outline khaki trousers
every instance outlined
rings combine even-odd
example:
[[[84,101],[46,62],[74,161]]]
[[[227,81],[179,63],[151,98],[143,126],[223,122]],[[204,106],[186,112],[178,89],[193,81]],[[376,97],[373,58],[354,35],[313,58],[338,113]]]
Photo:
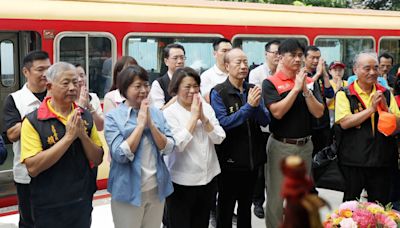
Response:
[[[142,204],[139,208],[128,203],[121,202],[112,200],[111,205],[113,220],[115,228],[160,228],[163,213],[164,205],[165,201],[160,202],[157,188],[155,188],[146,192],[142,192]]]
[[[289,144],[281,142],[270,136],[268,140],[267,147],[267,157],[268,155],[267,163],[265,168],[265,172],[267,191],[266,218],[265,216],[266,228],[279,228],[283,218],[283,200],[281,196],[281,193],[283,178],[280,165],[282,159],[290,155],[298,155],[305,161],[308,173],[310,173],[312,157],[313,145],[310,139],[306,144],[301,146],[297,145]]]

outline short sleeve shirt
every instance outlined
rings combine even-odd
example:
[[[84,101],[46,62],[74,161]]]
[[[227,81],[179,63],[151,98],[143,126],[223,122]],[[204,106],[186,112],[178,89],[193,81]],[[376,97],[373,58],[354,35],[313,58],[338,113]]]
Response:
[[[12,96],[10,94],[6,99],[4,103],[4,130],[6,131],[11,128],[16,124],[22,121],[21,115],[20,114],[15,104],[15,102]],[[41,101],[43,101],[47,93],[47,91],[40,93],[32,93]]]
[[[309,111],[304,97],[301,92],[297,96],[295,101],[292,106],[284,116],[279,120],[272,115],[270,126],[270,131],[278,137],[287,138],[300,138],[305,137],[311,135],[312,131],[312,120],[313,116]],[[289,94],[290,90],[281,94],[279,94],[277,90],[273,84],[270,80],[264,80],[262,88],[264,101],[266,106],[267,107],[282,100]],[[313,94],[318,101],[322,104],[322,98],[319,90],[319,86],[314,83],[313,86]]]
[[[22,123],[21,132],[22,132],[21,137],[21,162],[24,162],[25,159],[34,156],[43,150],[39,134],[26,117]],[[102,145],[101,141],[98,134],[96,127],[94,123],[90,135],[91,140],[97,145],[101,147]],[[65,125],[67,123],[68,119],[72,117],[72,112],[66,117],[59,114],[52,108],[50,104],[49,105],[50,100],[49,99],[47,105],[50,111],[58,115],[60,121]]]

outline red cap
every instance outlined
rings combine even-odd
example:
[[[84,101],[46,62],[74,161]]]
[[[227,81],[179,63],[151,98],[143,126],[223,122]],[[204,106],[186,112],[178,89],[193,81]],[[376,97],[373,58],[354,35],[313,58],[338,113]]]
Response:
[[[330,64],[329,69],[330,69],[340,66],[338,67],[344,68],[347,66],[343,63],[339,61],[335,61]]]

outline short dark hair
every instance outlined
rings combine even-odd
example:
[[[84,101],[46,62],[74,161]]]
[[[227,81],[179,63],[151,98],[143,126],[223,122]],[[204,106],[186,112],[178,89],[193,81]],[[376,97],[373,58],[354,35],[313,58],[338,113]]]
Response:
[[[125,68],[130,65],[138,65],[137,61],[132,57],[130,56],[123,56],[119,59],[118,59],[114,67],[113,74],[113,78],[112,85],[110,89],[110,91],[112,91],[118,88],[118,77],[120,72]]]
[[[118,87],[119,91],[123,97],[127,98],[127,91],[129,87],[134,81],[136,77],[139,77],[141,80],[149,82],[149,78],[146,70],[140,66],[138,65],[132,65],[134,66],[129,66],[123,69],[119,74],[119,80]]]
[[[229,39],[223,38],[219,38],[213,42],[213,47],[214,51],[217,51],[219,47],[219,44],[223,42],[230,43],[232,45],[231,41]]]
[[[317,47],[312,45],[308,46],[305,48],[304,54],[306,58],[308,56],[308,52],[311,51],[312,51],[316,52],[321,50]]]
[[[163,52],[164,58],[169,58],[170,50],[170,49],[175,48],[183,50],[183,51],[185,55],[185,50],[183,46],[179,44],[175,43],[171,43],[173,44],[168,44],[165,48],[164,46]]]
[[[278,40],[273,40],[269,41],[269,42],[265,44],[265,51],[269,51],[270,50],[270,46],[273,44],[278,45],[279,46],[281,42]]]
[[[32,66],[34,61],[39,60],[44,60],[49,59],[49,56],[47,52],[39,50],[35,50],[28,53],[23,59],[23,67],[30,69]]]
[[[304,52],[305,48],[303,44],[301,44],[298,40],[294,39],[290,38],[292,39],[287,39],[282,42],[281,43],[278,49],[279,54],[281,55],[285,53],[292,53],[299,49]]]
[[[382,53],[380,56],[379,54],[378,61],[380,63],[382,57],[387,59],[391,59],[391,61],[393,66],[394,60],[394,59],[392,55],[386,52]]]
[[[184,77],[192,77],[200,87],[201,80],[199,74],[193,69],[189,67],[184,67],[182,68],[178,68],[174,73],[172,77],[171,81],[169,85],[168,91],[171,96],[175,96],[177,93],[180,85]]]

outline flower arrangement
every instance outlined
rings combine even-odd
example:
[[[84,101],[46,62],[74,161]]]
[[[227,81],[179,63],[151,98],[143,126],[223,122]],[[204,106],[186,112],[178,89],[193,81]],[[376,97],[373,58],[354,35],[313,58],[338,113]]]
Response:
[[[328,215],[326,220],[323,222],[324,228],[395,228],[400,227],[400,212],[393,210],[390,204],[384,207],[375,203],[367,202],[352,201],[348,201],[341,204],[338,209],[333,212],[332,214]]]

